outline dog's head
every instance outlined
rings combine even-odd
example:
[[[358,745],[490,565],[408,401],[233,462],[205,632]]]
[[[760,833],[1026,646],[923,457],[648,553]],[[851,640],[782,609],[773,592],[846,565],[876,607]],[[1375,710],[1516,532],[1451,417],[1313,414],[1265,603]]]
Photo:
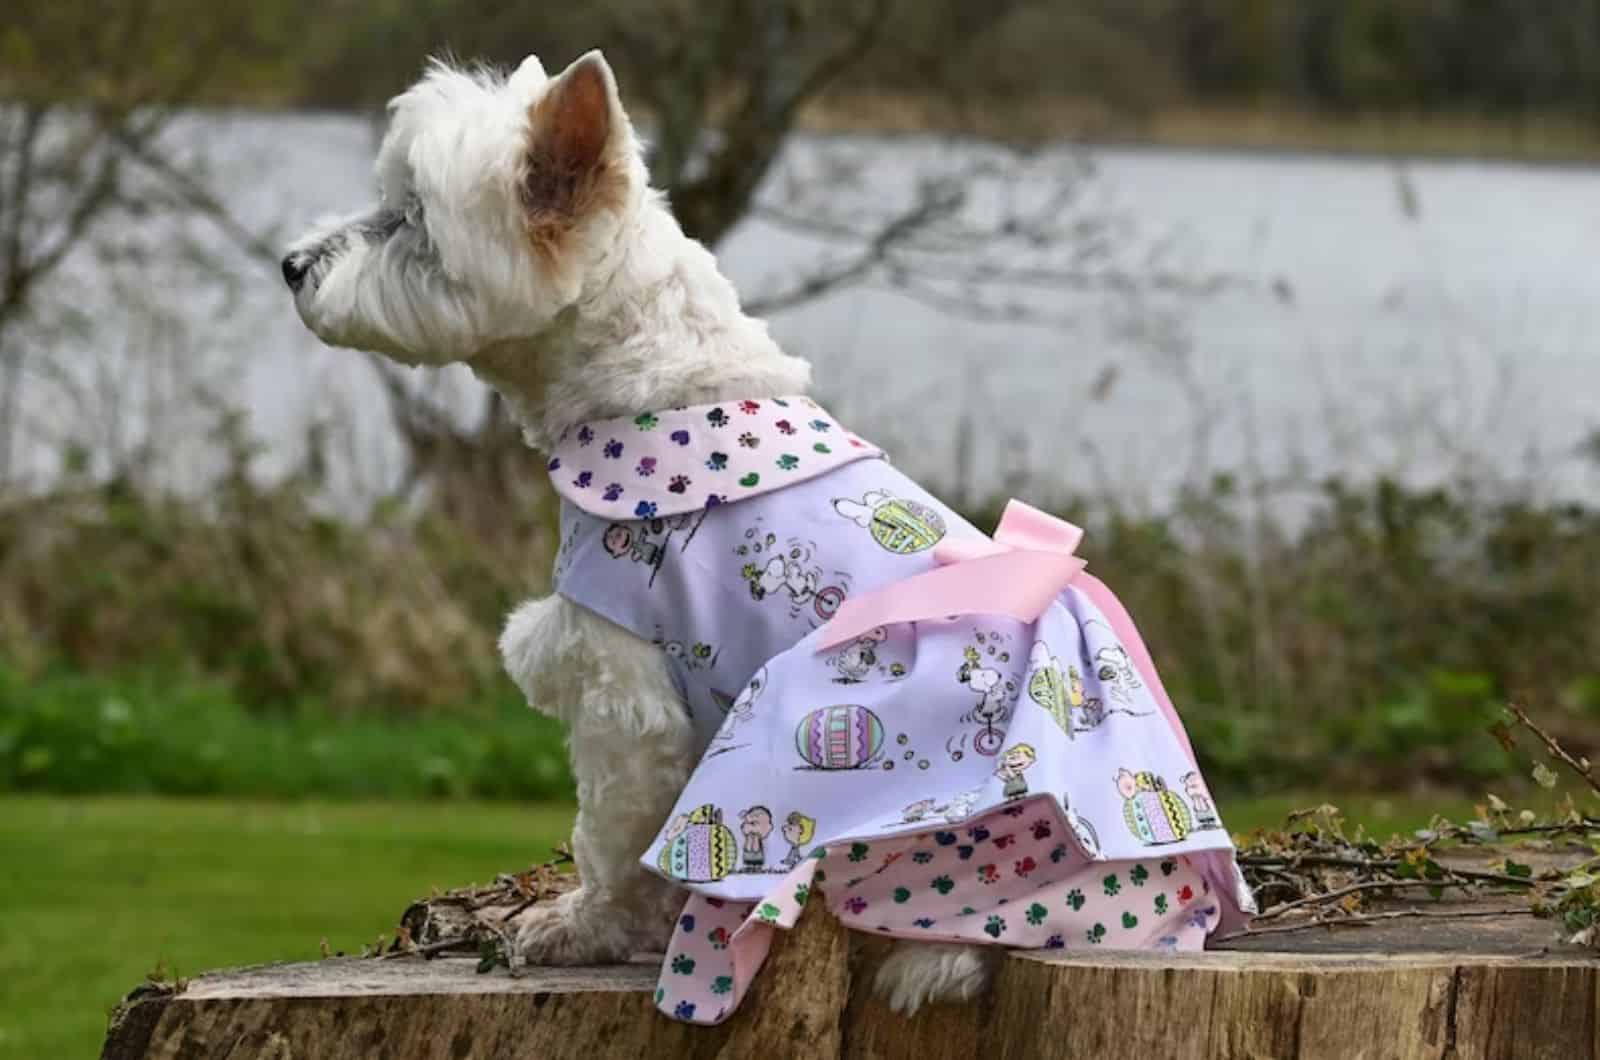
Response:
[[[496,344],[532,338],[546,332],[589,286],[602,283],[622,233],[639,210],[652,207],[639,146],[619,100],[613,73],[599,52],[590,52],[553,79],[532,56],[508,77],[435,65],[416,85],[390,103],[391,122],[375,164],[380,203],[367,213],[320,226],[296,242],[283,261],[283,272],[305,325],[329,344],[371,350],[408,364],[468,361]]]

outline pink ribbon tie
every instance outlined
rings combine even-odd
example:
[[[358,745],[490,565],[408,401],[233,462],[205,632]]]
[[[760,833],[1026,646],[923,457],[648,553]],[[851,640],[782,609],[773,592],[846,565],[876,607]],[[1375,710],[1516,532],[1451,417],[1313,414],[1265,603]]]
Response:
[[[816,648],[820,652],[857,638],[879,626],[975,614],[1005,615],[1023,622],[1035,622],[1087,564],[1073,553],[1084,535],[1081,528],[1014,499],[1007,504],[993,538],[967,538],[942,542],[933,552],[938,567],[845,602],[820,633]]]

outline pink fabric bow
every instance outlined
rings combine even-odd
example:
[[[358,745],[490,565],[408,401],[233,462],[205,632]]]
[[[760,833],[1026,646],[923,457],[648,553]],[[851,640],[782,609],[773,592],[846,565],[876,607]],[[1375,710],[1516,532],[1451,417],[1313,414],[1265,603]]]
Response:
[[[1026,623],[1036,621],[1060,593],[1084,570],[1085,562],[1073,554],[1084,533],[1074,525],[1013,499],[1007,504],[993,538],[966,538],[943,542],[935,548],[934,558],[941,566],[844,603],[818,636],[817,651],[823,651],[858,637],[879,626],[977,613],[1005,615]]]

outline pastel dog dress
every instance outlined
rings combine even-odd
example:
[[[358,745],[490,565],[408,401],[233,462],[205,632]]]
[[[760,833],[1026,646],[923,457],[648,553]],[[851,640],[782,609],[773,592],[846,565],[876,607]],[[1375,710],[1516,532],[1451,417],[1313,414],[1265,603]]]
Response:
[[[1238,925],[1252,908],[1220,820],[1144,646],[1121,604],[1072,557],[1076,528],[1015,504],[992,541],[915,484],[806,397],[789,397],[678,409],[577,426],[558,443],[548,466],[563,501],[557,591],[662,647],[701,741],[703,757],[643,862],[691,891],[664,966],[656,1004],[669,1015],[699,1023],[717,1023],[736,1007],[765,957],[773,928],[789,926],[814,892],[851,928],[910,938],[1036,947],[1198,948],[1219,923]]]

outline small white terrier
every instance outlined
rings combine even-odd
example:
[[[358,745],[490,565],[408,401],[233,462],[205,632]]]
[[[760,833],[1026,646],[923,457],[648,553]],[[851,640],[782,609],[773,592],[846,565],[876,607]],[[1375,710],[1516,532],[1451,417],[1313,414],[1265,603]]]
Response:
[[[503,395],[531,445],[542,450],[579,422],[686,405],[803,393],[811,377],[807,362],[782,353],[764,324],[742,313],[735,291],[704,247],[684,235],[659,194],[651,190],[639,146],[605,59],[593,51],[552,79],[532,56],[507,78],[437,66],[390,105],[391,124],[375,162],[381,203],[371,212],[320,227],[293,244],[282,269],[304,323],[326,343],[377,352],[407,365],[464,363]],[[511,615],[499,644],[509,673],[533,705],[566,721],[580,802],[572,844],[583,887],[526,915],[518,943],[532,963],[567,965],[622,961],[638,950],[663,950],[685,894],[639,864],[700,754],[661,649],[557,595],[524,604]],[[990,952],[972,945],[900,942],[877,976],[876,986],[895,1008],[908,1013],[928,1001],[973,999],[987,986]]]

